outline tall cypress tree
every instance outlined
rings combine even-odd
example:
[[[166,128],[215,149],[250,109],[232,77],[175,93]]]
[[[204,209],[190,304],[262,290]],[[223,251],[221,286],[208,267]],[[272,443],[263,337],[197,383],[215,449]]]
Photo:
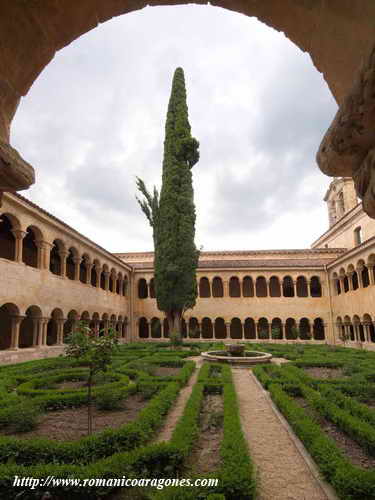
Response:
[[[191,168],[199,161],[199,142],[191,136],[191,128],[189,123],[184,74],[182,68],[177,68],[174,74],[166,121],[162,178],[162,186],[160,195],[154,186],[153,195],[149,193],[143,181],[137,177],[137,187],[144,197],[142,200],[137,199],[153,229],[154,251],[154,275],[155,291],[158,308],[165,313],[168,320],[170,334],[181,335],[181,320],[185,310],[194,307],[197,295],[196,272],[199,254],[194,242],[196,217],[193,192]]]

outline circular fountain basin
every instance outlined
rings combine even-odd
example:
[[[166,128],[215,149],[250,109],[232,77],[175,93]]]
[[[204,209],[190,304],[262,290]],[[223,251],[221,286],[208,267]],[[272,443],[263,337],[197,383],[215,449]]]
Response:
[[[202,358],[208,361],[217,362],[222,362],[237,365],[250,365],[270,362],[272,358],[272,354],[256,351],[244,351],[242,355],[238,356],[233,356],[230,352],[222,351],[211,351],[207,352],[201,353]]]

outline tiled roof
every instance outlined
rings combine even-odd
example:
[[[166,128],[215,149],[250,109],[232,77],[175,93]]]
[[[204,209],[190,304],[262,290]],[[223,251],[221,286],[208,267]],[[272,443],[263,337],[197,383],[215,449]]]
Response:
[[[258,259],[230,260],[226,259],[214,260],[202,260],[199,262],[198,269],[219,268],[283,268],[287,267],[294,268],[296,267],[301,268],[311,267],[318,268],[322,268],[334,259],[300,259]],[[153,263],[151,262],[132,262],[133,269],[153,269]]]

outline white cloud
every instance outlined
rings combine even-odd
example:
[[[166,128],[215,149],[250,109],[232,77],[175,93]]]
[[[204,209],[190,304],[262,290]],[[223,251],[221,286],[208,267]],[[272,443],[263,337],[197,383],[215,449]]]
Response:
[[[322,77],[314,68],[308,55],[303,53],[282,35],[254,19],[219,8],[191,5],[174,7],[147,8],[110,21],[85,35],[59,53],[42,74],[20,106],[12,129],[12,142],[37,169],[37,184],[24,194],[110,251],[152,250],[151,230],[135,201],[135,176],[141,176],[151,188],[154,183],[160,184],[165,119],[173,71],[178,65],[185,69],[190,120],[193,134],[201,143],[201,161],[193,168],[197,212],[197,244],[209,249],[240,248],[286,248],[307,246],[328,227],[322,197],[329,180],[322,175],[315,164],[314,155],[320,140],[337,108]]]

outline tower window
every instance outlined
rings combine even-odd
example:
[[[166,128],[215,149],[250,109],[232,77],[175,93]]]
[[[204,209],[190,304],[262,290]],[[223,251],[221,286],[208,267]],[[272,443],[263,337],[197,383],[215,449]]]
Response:
[[[362,234],[361,227],[357,227],[354,231],[354,241],[356,246],[361,244],[362,242]]]

